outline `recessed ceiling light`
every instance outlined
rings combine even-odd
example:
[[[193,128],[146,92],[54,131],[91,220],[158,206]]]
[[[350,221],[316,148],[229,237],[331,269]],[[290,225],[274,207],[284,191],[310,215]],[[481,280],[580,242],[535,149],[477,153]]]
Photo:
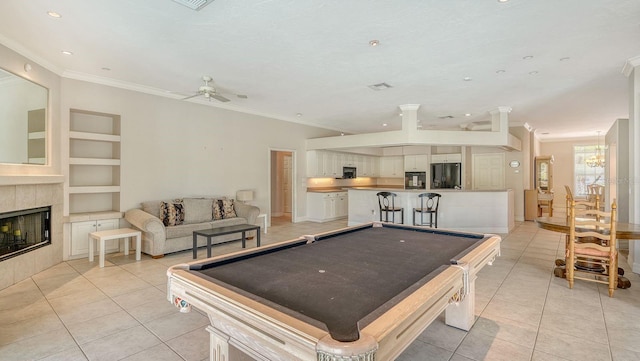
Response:
[[[371,40],[369,43],[370,46],[375,47],[379,45],[379,41],[377,40]]]
[[[570,57],[564,57],[559,59],[561,61],[566,61],[570,59]]]
[[[507,71],[501,69],[496,71],[497,74],[501,74],[506,72]]]
[[[530,75],[534,75],[538,74],[538,71],[530,71],[529,73]]]
[[[499,3],[505,3],[509,1],[510,0],[498,0]]]
[[[340,135],[343,136],[346,134],[343,132],[342,131]]]
[[[302,115],[302,113],[297,113],[296,115],[297,117],[301,117]]]
[[[62,17],[61,14],[58,13],[54,11],[48,11],[47,14],[51,17],[56,18],[60,18]]]
[[[463,80],[466,81],[470,81],[473,79],[469,77],[464,77]]]
[[[472,115],[471,113],[465,113],[465,117],[468,117]]]
[[[382,126],[385,127],[389,125],[387,123],[383,123]]]
[[[73,55],[73,52],[69,51],[61,51],[62,54],[67,55]]]
[[[525,56],[521,59],[525,60],[529,60],[533,58],[533,57],[532,55],[529,55]]]

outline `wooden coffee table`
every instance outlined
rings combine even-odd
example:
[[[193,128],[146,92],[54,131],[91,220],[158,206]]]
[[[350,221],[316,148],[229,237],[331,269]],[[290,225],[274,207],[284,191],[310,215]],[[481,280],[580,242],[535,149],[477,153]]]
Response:
[[[258,248],[260,245],[260,226],[245,224],[228,226],[218,228],[194,231],[193,234],[193,259],[197,259],[197,237],[200,236],[206,237],[207,241],[207,257],[211,258],[211,241],[213,237],[230,234],[241,233],[242,248],[245,248],[246,242],[246,232],[256,230],[257,244]]]

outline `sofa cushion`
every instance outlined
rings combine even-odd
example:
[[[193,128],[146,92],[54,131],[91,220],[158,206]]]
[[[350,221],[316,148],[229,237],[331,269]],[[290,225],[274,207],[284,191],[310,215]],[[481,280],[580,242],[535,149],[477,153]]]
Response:
[[[143,211],[152,215],[158,218],[160,218],[160,205],[162,201],[156,200],[157,201],[152,201],[142,202],[142,209]],[[169,202],[171,201],[167,201],[165,202]]]
[[[200,230],[215,228],[219,227],[235,225],[242,224],[246,224],[246,219],[238,217],[231,219],[226,219],[218,221],[207,222],[196,224],[185,224],[172,227],[166,227],[166,233],[167,241],[170,242],[174,238],[184,237],[193,235],[193,231]]]
[[[189,224],[200,223],[210,221],[212,220],[212,215],[211,208],[212,210],[213,199],[209,198],[184,198],[184,210],[185,214],[184,223]]]
[[[164,201],[160,203],[160,218],[165,226],[174,226],[179,225],[184,223],[184,205],[182,199],[178,199],[168,202],[164,202]]]

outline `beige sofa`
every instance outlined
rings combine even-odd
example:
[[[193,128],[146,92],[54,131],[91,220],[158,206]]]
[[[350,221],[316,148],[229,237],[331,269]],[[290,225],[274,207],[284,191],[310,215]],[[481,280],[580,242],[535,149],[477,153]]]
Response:
[[[150,255],[155,258],[162,258],[165,254],[193,248],[193,231],[242,224],[255,224],[260,208],[238,202],[234,202],[221,198],[184,198],[172,200],[143,202],[141,209],[131,209],[125,213],[125,219],[134,227],[142,231],[142,252]],[[212,238],[212,244],[239,239],[239,233]],[[228,207],[232,202],[235,214],[220,215],[221,207],[215,208],[216,204],[222,206],[221,200],[225,200],[224,204]],[[205,246],[207,240],[203,237],[198,237],[198,247]],[[251,237],[253,231],[246,234]],[[222,216],[224,219],[213,219]],[[174,220],[181,218],[180,223]]]

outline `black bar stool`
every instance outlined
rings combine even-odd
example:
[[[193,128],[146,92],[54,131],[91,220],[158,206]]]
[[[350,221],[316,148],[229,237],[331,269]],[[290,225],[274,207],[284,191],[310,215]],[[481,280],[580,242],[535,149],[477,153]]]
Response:
[[[437,193],[423,193],[418,195],[420,199],[420,208],[413,208],[413,223],[414,225],[434,227],[437,228],[437,214],[438,210],[439,202],[441,195]],[[416,213],[420,213],[420,223],[416,222]],[[429,214],[429,222],[425,223],[424,215]]]
[[[395,197],[397,197],[397,194],[389,192],[378,192],[377,194],[379,203],[380,215],[380,221],[389,222],[389,215],[391,212],[391,223],[395,223],[395,216],[396,212],[400,212],[401,216],[401,224],[405,223],[404,222],[404,208],[400,207],[395,207]],[[383,221],[383,212],[385,216]]]

